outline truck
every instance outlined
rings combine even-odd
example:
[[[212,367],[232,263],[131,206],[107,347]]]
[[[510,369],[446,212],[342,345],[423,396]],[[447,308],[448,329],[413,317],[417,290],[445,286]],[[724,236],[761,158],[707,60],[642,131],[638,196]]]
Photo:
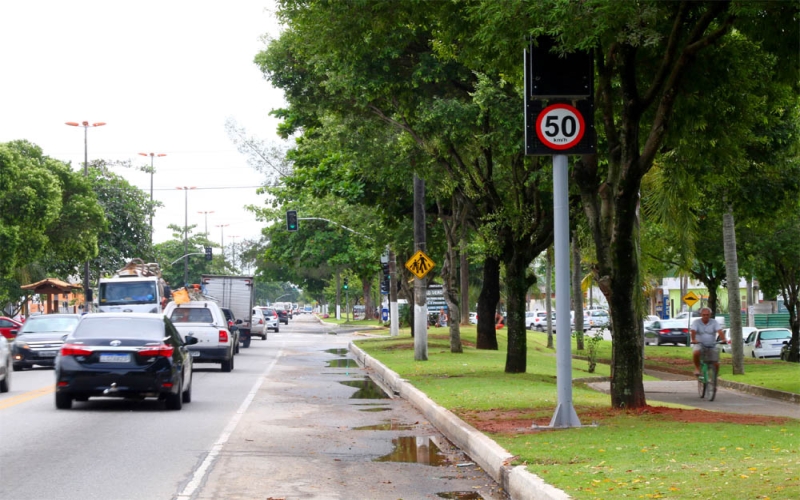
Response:
[[[167,302],[171,296],[171,290],[161,275],[160,265],[156,263],[145,263],[142,259],[134,258],[110,278],[100,278],[98,290],[98,307],[100,312],[131,312],[162,313]]]
[[[249,347],[251,342],[251,329],[255,290],[253,276],[207,275],[203,274],[201,278],[201,290],[203,294],[215,300],[221,307],[230,309],[235,316],[239,334],[239,340],[244,348]]]

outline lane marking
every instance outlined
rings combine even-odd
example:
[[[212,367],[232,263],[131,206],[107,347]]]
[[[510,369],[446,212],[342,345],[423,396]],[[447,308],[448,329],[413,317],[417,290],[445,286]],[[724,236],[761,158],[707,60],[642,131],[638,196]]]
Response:
[[[55,392],[55,384],[51,384],[41,388],[16,395],[0,401],[0,410],[5,409],[37,398]]]
[[[183,490],[176,498],[176,500],[190,500],[200,486],[213,465],[222,449],[236,428],[242,417],[249,407],[260,388],[282,355],[285,344],[282,345],[276,356],[256,381],[235,414],[228,423],[215,443],[212,447],[205,459],[195,471],[192,478]]]

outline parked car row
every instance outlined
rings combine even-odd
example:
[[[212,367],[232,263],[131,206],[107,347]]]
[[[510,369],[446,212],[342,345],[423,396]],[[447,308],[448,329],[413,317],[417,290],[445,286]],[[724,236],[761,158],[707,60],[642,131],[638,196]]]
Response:
[[[234,356],[239,350],[239,331],[231,311],[226,311],[213,301],[192,301],[181,304],[170,301],[163,314],[119,312],[81,315],[73,314],[53,314],[30,317],[21,327],[10,332],[13,340],[9,349],[7,338],[0,336],[0,392],[8,391],[11,371],[21,371],[34,365],[55,367],[56,376],[55,403],[58,409],[70,409],[74,401],[87,401],[90,397],[159,398],[168,409],[180,410],[183,404],[191,401],[192,371],[195,363],[219,363],[222,373],[234,370]],[[277,329],[277,313],[273,312],[265,326]]]

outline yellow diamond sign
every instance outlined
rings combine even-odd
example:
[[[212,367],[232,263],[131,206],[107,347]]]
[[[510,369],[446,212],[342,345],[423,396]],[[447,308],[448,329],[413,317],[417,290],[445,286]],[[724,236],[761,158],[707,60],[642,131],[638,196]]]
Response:
[[[421,279],[435,266],[435,262],[423,252],[419,250],[405,263],[405,267],[416,276]]]
[[[690,291],[683,297],[683,300],[690,308],[700,300],[700,299],[694,292]]]

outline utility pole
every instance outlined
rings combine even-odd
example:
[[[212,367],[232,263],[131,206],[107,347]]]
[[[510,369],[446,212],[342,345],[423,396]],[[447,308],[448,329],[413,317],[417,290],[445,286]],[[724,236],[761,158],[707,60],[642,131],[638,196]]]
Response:
[[[426,292],[427,288],[427,278],[414,277],[414,331],[415,361],[428,361],[427,331],[428,321]],[[413,204],[415,249],[424,253],[426,249],[425,214],[425,184],[424,180],[415,175],[413,180],[414,194]]]

